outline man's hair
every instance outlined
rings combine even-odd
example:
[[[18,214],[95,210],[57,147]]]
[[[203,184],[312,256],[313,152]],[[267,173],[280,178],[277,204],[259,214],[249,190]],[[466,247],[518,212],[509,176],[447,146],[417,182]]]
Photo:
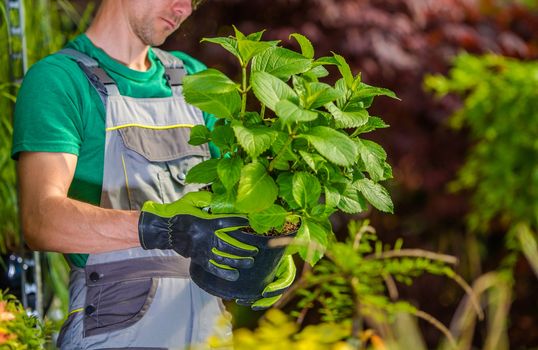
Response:
[[[193,9],[195,9],[200,6],[200,5],[206,1],[207,0],[192,0],[192,5]],[[100,5],[105,0],[97,0],[97,4]]]
[[[204,1],[205,3],[205,0],[192,0],[192,5],[193,9],[195,9],[199,7]]]

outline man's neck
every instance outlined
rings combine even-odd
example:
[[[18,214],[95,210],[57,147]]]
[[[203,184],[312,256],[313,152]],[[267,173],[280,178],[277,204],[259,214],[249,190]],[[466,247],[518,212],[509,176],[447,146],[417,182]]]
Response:
[[[150,67],[150,63],[147,57],[149,46],[144,44],[136,34],[132,30],[123,12],[114,7],[116,2],[108,2],[109,9],[100,8],[86,34],[95,46],[105,51],[111,57],[130,68],[139,71],[147,71]]]

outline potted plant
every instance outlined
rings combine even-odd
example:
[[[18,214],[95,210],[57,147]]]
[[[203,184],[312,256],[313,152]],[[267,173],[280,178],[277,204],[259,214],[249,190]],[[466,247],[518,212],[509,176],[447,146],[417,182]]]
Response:
[[[243,232],[239,240],[258,246],[260,250],[253,268],[240,272],[241,288],[252,285],[251,296],[260,295],[265,283],[271,279],[285,248],[269,249],[270,241],[281,235],[295,235],[298,242],[293,249],[307,262],[313,265],[321,258],[333,235],[329,216],[338,210],[348,213],[357,213],[367,209],[368,202],[381,211],[393,212],[393,204],[387,191],[379,182],[393,177],[384,149],[375,142],[360,138],[363,134],[388,126],[380,118],[370,116],[367,110],[376,96],[383,95],[396,98],[394,92],[362,83],[360,74],[354,75],[345,59],[336,53],[329,57],[314,58],[314,49],[310,41],[300,33],[291,35],[299,44],[300,52],[282,47],[279,41],[262,41],[263,31],[245,35],[235,28],[235,36],[202,39],[208,42],[218,44],[237,58],[241,69],[241,80],[237,83],[220,71],[212,68],[184,78],[184,95],[187,102],[219,118],[212,130],[203,125],[193,126],[189,143],[195,146],[211,142],[220,149],[221,158],[204,161],[189,170],[186,181],[192,183],[209,183],[213,195],[209,209],[214,213],[242,213],[247,215],[251,226],[251,232]],[[197,266],[191,266],[191,274],[194,281],[209,292],[221,296],[218,285],[222,284],[224,288],[233,288],[235,282],[221,281],[210,276],[201,276],[205,272]],[[338,81],[329,73],[328,66],[334,66]]]

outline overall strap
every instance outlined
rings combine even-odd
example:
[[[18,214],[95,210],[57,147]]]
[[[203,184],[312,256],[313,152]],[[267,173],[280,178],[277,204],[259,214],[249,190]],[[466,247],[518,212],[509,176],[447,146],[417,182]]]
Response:
[[[120,95],[119,91],[114,80],[106,73],[104,69],[100,68],[98,62],[94,59],[83,53],[77,50],[65,48],[57,52],[57,54],[62,54],[70,57],[75,60],[87,77],[92,86],[96,89],[104,105],[106,105],[107,96]]]
[[[182,85],[183,78],[186,74],[186,72],[182,60],[167,52],[156,48],[152,48],[152,49],[156,56],[165,68],[165,76],[170,87]]]

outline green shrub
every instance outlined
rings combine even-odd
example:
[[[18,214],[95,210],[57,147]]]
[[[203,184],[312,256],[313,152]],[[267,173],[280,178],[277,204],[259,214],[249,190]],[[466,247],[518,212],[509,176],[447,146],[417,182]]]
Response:
[[[489,329],[484,348],[508,348],[508,320],[514,284],[514,267],[522,253],[538,277],[538,246],[537,242],[538,222],[538,63],[534,61],[523,61],[496,55],[476,56],[462,53],[455,58],[453,66],[447,77],[438,75],[426,77],[425,85],[440,97],[453,94],[461,98],[463,103],[450,120],[452,126],[458,129],[464,128],[468,133],[471,142],[466,161],[450,188],[455,191],[468,190],[471,196],[471,206],[467,216],[467,226],[473,240],[476,234],[486,234],[492,231],[505,230],[505,247],[507,252],[495,272],[489,272],[479,277],[474,284],[478,295],[487,292],[490,315]],[[474,328],[474,319],[461,317],[459,327],[470,347],[474,333],[464,328]]]
[[[456,111],[451,120],[452,126],[458,128],[467,127],[472,145],[467,156],[467,161],[460,171],[457,179],[451,186],[453,190],[472,190],[472,207],[468,216],[468,226],[471,231],[486,232],[494,220],[498,218],[505,228],[519,222],[525,222],[535,229],[538,227],[538,62],[525,62],[496,55],[476,56],[462,54],[457,57],[448,77],[438,76],[431,76],[426,79],[426,86],[441,96],[456,94],[464,99],[463,107]]]
[[[22,47],[19,38],[9,36],[6,16],[11,16],[15,20],[13,13],[6,13],[5,2],[1,0],[0,5],[0,124],[0,216],[3,220],[0,224],[0,253],[4,253],[8,250],[18,250],[20,245],[17,204],[15,164],[10,157],[12,134],[12,116],[15,99],[18,89],[18,84],[13,79],[22,77],[21,66],[10,61],[9,54],[9,45],[16,47]],[[71,38],[81,32],[87,25],[94,8],[93,2],[89,3],[82,15],[78,14],[72,4],[66,0],[25,0],[25,34],[28,64],[30,65],[47,55],[60,49]]]

